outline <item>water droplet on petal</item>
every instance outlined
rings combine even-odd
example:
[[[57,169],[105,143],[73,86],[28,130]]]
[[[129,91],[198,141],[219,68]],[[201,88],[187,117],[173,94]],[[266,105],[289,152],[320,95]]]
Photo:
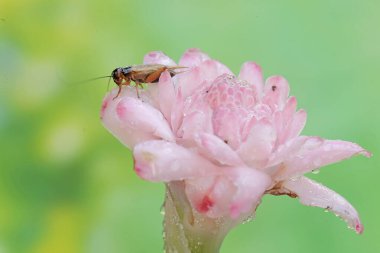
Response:
[[[290,181],[294,182],[298,180],[299,180],[300,176],[298,175],[296,176],[294,176],[290,178]]]
[[[245,219],[243,220],[242,224],[245,224],[250,222],[256,217],[254,216],[256,215],[252,214],[250,215]]]

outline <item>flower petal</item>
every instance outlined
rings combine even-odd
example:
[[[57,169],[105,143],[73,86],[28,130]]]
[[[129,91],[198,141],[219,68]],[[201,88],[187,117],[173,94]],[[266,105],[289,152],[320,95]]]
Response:
[[[182,123],[178,132],[177,131],[177,136],[188,140],[193,140],[195,136],[199,133],[205,132],[209,133],[213,132],[211,119],[212,115],[212,111],[209,105],[204,101],[198,98],[202,95],[198,93],[191,96],[192,97],[188,97],[182,106],[181,111]],[[196,144],[194,140],[192,144]],[[179,87],[179,91],[182,89]]]
[[[185,181],[186,188],[185,188],[187,197],[195,210],[212,218],[223,217],[221,216],[229,215],[229,210],[230,204],[237,190],[233,183],[226,177],[222,176],[215,176],[211,177],[205,177],[188,180]]]
[[[103,106],[102,121],[105,127],[117,138],[125,145],[129,147],[132,147],[138,143],[143,141],[155,139],[164,139],[170,141],[175,141],[174,136],[167,122],[159,111],[150,105],[141,101],[141,100],[131,97],[120,97],[113,100],[113,95],[108,95],[105,99],[106,106]]]
[[[259,168],[265,165],[271,154],[275,143],[276,137],[276,133],[274,128],[271,123],[267,120],[263,119],[254,123],[251,129],[246,141],[242,143],[237,151],[239,155],[244,161],[247,164],[255,168]]]
[[[304,136],[299,136],[295,138],[286,142],[286,143],[280,145],[276,150],[271,156],[267,165],[267,167],[271,167],[277,165],[297,153],[307,140],[312,137]]]
[[[213,175],[220,173],[217,166],[216,166],[198,154],[188,149],[174,143],[161,140],[154,140],[143,142],[135,146],[133,153],[135,161],[135,170],[138,175],[145,180],[157,182],[166,182],[191,178],[195,178]]]
[[[159,106],[161,111],[165,117],[167,121],[171,121],[171,114],[172,106],[174,105],[175,97],[176,97],[175,92],[174,84],[171,77],[169,72],[167,71],[166,71],[161,74],[159,81],[157,85],[158,86]]]
[[[283,110],[274,112],[274,124],[276,128],[276,132],[278,133],[276,145],[278,146],[286,142],[287,139],[289,126],[293,119],[293,117],[296,111],[297,102],[295,97],[290,97],[287,101],[285,105]]]
[[[192,67],[197,66],[203,62],[204,61],[210,59],[210,57],[206,54],[204,53],[200,50],[196,48],[192,48],[190,49],[189,49],[184,53],[179,62],[179,66]]]
[[[203,213],[210,217],[215,218],[227,215],[234,219],[238,218],[241,214],[245,213],[252,212],[259,202],[267,187],[269,187],[272,181],[266,174],[252,168],[241,166],[243,167],[238,167],[224,168],[223,175],[212,177],[214,178],[199,178],[191,180],[186,180],[186,192],[191,203],[198,212]]]
[[[219,76],[223,74],[228,74],[232,75],[232,72],[224,65],[217,61],[209,59],[209,60],[202,61],[200,65],[196,66],[180,75],[175,76],[176,82],[182,89],[183,94],[185,98],[191,95],[195,90],[200,89],[201,85],[204,85],[209,83],[216,79]]]
[[[137,94],[135,88],[134,88],[130,86],[123,86],[120,94],[116,99],[116,96],[118,92],[118,88],[115,88],[113,89],[104,96],[102,105],[101,109],[100,118],[103,119],[104,115],[105,112],[108,111],[109,107],[110,104],[114,104],[118,101],[119,101],[124,97],[132,97],[137,99]]]
[[[230,207],[230,214],[232,218],[237,218],[240,214],[249,212],[258,205],[262,196],[267,188],[272,184],[272,180],[269,176],[262,172],[248,167],[237,167],[230,171],[230,175],[234,183],[237,188],[237,191],[235,195],[232,203]]]
[[[177,136],[178,134],[177,132],[183,120],[184,100],[182,93],[181,88],[179,87],[176,94],[174,106],[171,109],[171,114],[170,121],[173,131]]]
[[[263,87],[264,81],[263,83],[263,78],[262,71],[260,66],[253,62],[245,62],[241,68],[239,75],[239,79],[244,80],[245,80],[250,84],[255,87],[258,98],[262,98]]]
[[[320,207],[325,209],[334,213],[346,221],[349,226],[354,229],[357,233],[361,234],[363,231],[363,225],[362,225],[357,212],[353,206],[345,199],[340,195],[328,188],[312,180],[305,177],[298,177],[300,178],[284,181],[281,187],[287,191],[291,192],[285,194],[290,194],[294,193],[299,199],[301,203],[305,205],[310,206]]]
[[[229,165],[231,166],[242,165],[243,163],[241,159],[231,147],[215,135],[206,133],[201,133],[196,140],[199,148],[205,156],[211,160],[215,160],[222,165]]]
[[[300,175],[311,171],[320,167],[340,161],[349,158],[354,155],[361,154],[367,157],[371,157],[371,153],[354,143],[340,140],[326,140],[316,137],[308,137],[307,139],[297,152],[293,153],[290,158],[284,161],[284,168],[277,173],[278,179],[282,179],[289,178],[295,175]]]
[[[263,102],[271,106],[272,110],[281,110],[284,106],[286,103],[289,93],[289,86],[287,80],[281,76],[272,76],[267,79],[265,83],[264,90],[264,95]]]
[[[290,97],[289,97],[287,101],[283,111],[282,114],[283,114],[286,121],[290,121],[292,117],[296,111],[297,105],[297,101],[296,97],[292,96]]]
[[[301,109],[295,113],[289,126],[288,125],[286,140],[292,139],[298,136],[302,131],[305,126],[307,118],[307,114],[305,110]]]
[[[307,115],[306,111],[302,109],[298,111],[291,114],[285,105],[284,111],[279,111],[275,112],[275,116],[274,118],[276,129],[278,135],[277,139],[276,146],[280,146],[289,140],[296,138],[302,131],[306,123]]]
[[[243,125],[244,120],[238,112],[240,111],[239,108],[230,107],[224,106],[220,106],[213,111],[212,120],[213,132],[224,141],[227,143],[235,150],[239,147],[242,138],[240,128],[239,126]]]
[[[160,64],[168,66],[175,66],[176,64],[174,61],[162,52],[160,51],[152,51],[144,56],[144,60],[143,63],[146,64]]]

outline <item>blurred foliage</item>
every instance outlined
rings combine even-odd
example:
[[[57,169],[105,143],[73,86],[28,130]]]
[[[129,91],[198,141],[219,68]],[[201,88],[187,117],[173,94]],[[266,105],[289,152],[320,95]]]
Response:
[[[358,236],[352,231],[345,228],[345,223],[321,210],[301,206],[298,201],[284,197],[265,197],[258,211],[255,221],[239,226],[230,233],[222,247],[222,252],[379,252],[380,205],[378,199],[380,120],[378,95],[380,91],[378,78],[380,53],[380,2],[375,0],[303,1],[297,0],[274,1],[268,0],[205,1],[153,0],[130,1],[18,0],[0,0],[0,252],[27,252],[34,253],[57,252],[162,252],[160,207],[163,199],[163,185],[141,181],[133,172],[130,152],[104,129],[99,120],[99,108],[107,86],[106,79],[75,85],[78,80],[109,74],[114,67],[141,63],[144,54],[152,50],[161,50],[177,60],[186,48],[198,47],[227,65],[236,73],[244,61],[253,60],[262,65],[265,75],[282,74],[291,82],[291,93],[297,97],[300,106],[308,111],[309,119],[304,134],[358,142],[376,155],[370,160],[361,157],[325,168],[319,175],[309,175],[332,188],[350,200],[359,211],[366,229],[362,236]]]

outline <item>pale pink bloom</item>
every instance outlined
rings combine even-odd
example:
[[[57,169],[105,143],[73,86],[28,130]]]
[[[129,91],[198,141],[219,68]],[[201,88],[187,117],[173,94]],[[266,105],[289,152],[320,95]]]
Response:
[[[260,66],[253,62],[246,62],[237,77],[224,65],[196,49],[189,49],[182,57],[177,65],[189,67],[186,71],[173,77],[167,72],[162,73],[158,84],[149,84],[145,90],[141,90],[139,99],[134,87],[124,87],[120,97],[114,99],[117,89],[110,92],[104,99],[101,114],[101,118],[105,126],[112,134],[133,151],[136,172],[141,178],[155,182],[167,182],[183,180],[187,197],[194,209],[210,218],[227,217],[236,219],[244,215],[253,213],[264,194],[285,195],[298,198],[303,205],[322,207],[337,214],[360,234],[363,230],[358,214],[351,204],[340,195],[303,175],[326,165],[337,162],[358,154],[369,157],[371,154],[358,145],[350,142],[338,140],[326,140],[319,137],[299,136],[306,122],[306,111],[296,109],[297,102],[295,97],[289,97],[289,84],[282,76],[269,77],[264,83]],[[144,57],[144,63],[155,63],[175,66],[175,62],[161,52],[151,52]]]

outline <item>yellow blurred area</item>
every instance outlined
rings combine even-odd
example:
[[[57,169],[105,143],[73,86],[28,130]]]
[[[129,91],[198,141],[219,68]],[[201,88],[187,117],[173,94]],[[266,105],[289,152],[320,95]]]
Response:
[[[131,153],[102,126],[99,115],[102,99],[107,89],[107,78],[85,83],[80,80],[108,75],[116,67],[141,63],[145,53],[160,49],[177,61],[187,48],[197,47],[229,66],[236,74],[244,61],[255,61],[261,65],[266,77],[277,74],[285,76],[291,85],[291,94],[296,96],[300,107],[308,111],[308,122],[303,134],[354,141],[374,153],[370,160],[360,157],[321,169],[320,173],[311,177],[342,194],[358,209],[365,227],[364,235],[359,236],[347,229],[344,222],[321,210],[300,205],[297,200],[283,197],[265,197],[254,221],[237,227],[228,235],[220,252],[306,252],[310,253],[355,252],[380,253],[379,229],[380,225],[378,196],[380,125],[378,72],[380,68],[380,2],[375,0],[301,1],[291,0],[277,1],[255,0],[220,1],[126,0],[95,1],[0,0],[0,253],[77,253],[162,252],[162,216],[160,212],[164,190],[163,185],[143,181],[133,172]]]
[[[57,207],[49,213],[46,217],[46,232],[42,234],[42,240],[36,242],[36,244],[31,250],[32,253],[49,253],[53,252],[57,253],[78,252],[82,252],[82,247],[80,238],[83,227],[82,221],[83,219],[83,215],[73,208],[67,207]]]

